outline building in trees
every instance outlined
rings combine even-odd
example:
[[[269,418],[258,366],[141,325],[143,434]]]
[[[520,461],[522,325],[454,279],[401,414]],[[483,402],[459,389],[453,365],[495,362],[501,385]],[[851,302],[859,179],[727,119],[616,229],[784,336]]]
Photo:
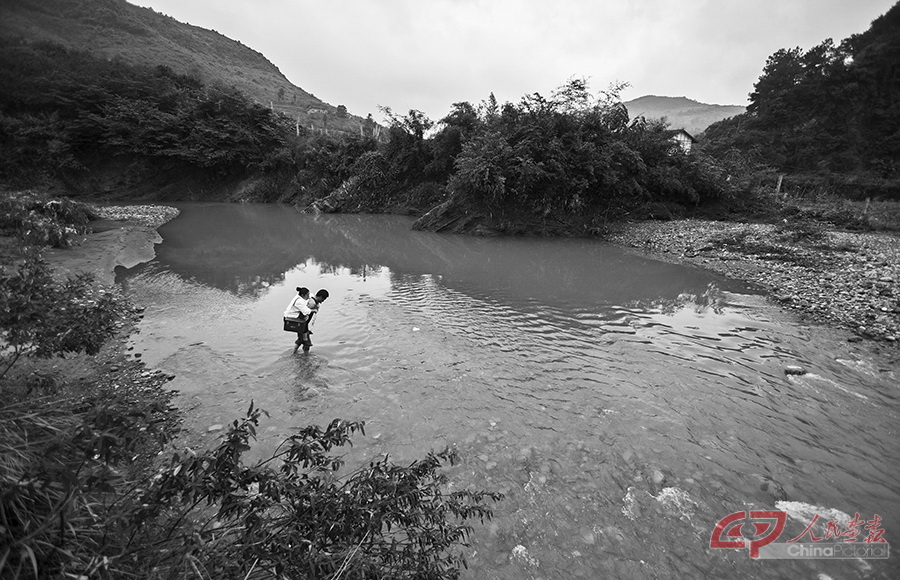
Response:
[[[673,133],[672,139],[676,144],[680,146],[685,153],[690,153],[692,147],[694,143],[697,143],[697,139],[692,136],[685,129],[678,129]]]

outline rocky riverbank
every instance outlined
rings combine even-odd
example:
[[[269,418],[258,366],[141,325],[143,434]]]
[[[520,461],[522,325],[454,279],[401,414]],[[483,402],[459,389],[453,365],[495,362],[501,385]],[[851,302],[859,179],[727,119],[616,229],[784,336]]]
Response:
[[[835,231],[815,222],[771,224],[755,224],[687,219],[678,221],[621,223],[613,226],[607,239],[611,242],[641,250],[661,259],[691,264],[751,283],[767,291],[772,300],[812,321],[835,325],[850,332],[849,341],[871,339],[896,349],[900,335],[900,238],[886,234]]]
[[[73,389],[85,392],[107,392],[132,408],[148,422],[142,429],[155,434],[146,441],[147,449],[155,449],[153,440],[163,441],[173,437],[180,419],[175,408],[169,403],[173,393],[165,388],[174,375],[148,369],[140,359],[140,354],[131,353],[127,343],[143,316],[144,306],[131,305],[116,324],[118,331],[115,337],[107,342],[96,356],[72,355],[48,363],[56,373],[75,385],[90,385]],[[155,229],[178,215],[178,209],[166,206],[144,205],[117,207],[113,206],[92,208],[102,218],[92,223],[93,233],[87,234],[81,244],[67,248],[46,250],[43,256],[58,277],[83,273],[92,273],[100,284],[113,286],[116,266],[130,267],[154,257],[153,245],[162,241]],[[150,466],[155,451],[151,455],[137,456],[133,459],[144,467]]]

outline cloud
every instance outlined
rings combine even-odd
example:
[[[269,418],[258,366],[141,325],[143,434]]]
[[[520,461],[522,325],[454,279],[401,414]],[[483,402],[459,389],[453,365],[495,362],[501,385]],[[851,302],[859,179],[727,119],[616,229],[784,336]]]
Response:
[[[493,92],[499,101],[518,101],[525,93],[548,93],[572,76],[589,77],[596,92],[619,80],[632,84],[624,98],[650,94],[688,97],[708,103],[744,104],[768,56],[780,48],[799,46],[806,49],[829,37],[839,40],[866,29],[871,21],[892,6],[893,0],[850,1],[846,0],[679,0],[619,0],[613,1],[547,0],[335,0],[329,3],[306,0],[137,0],[182,21],[214,29],[263,53],[295,84],[332,104],[344,104],[355,114],[378,113],[377,105],[389,106],[399,114],[415,107],[436,120],[449,112],[452,103],[464,100],[477,103]]]

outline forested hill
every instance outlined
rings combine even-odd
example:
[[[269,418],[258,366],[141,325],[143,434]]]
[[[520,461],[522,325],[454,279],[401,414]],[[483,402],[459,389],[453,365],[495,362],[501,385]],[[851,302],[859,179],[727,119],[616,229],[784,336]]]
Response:
[[[706,130],[705,152],[719,156],[739,154],[750,163],[767,165],[786,173],[806,172],[869,175],[897,180],[900,176],[900,1],[887,12],[875,20],[869,29],[836,43],[830,38],[807,50],[798,47],[780,49],[769,57],[751,94],[746,113],[714,124]]]
[[[669,125],[674,129],[682,128],[695,136],[701,133],[713,123],[745,112],[745,107],[737,105],[723,105],[702,103],[685,97],[675,97],[646,95],[624,103],[631,117],[643,116],[649,119],[665,118]]]
[[[207,85],[219,83],[236,87],[252,99],[300,121],[303,125],[358,133],[363,118],[346,114],[346,109],[328,104],[287,80],[277,67],[258,52],[215,31],[183,23],[163,14],[119,0],[5,0],[0,3],[0,37],[8,41],[34,42],[47,41],[72,49],[87,51],[104,58],[120,59],[128,64],[150,66],[165,65],[177,73],[195,77]]]

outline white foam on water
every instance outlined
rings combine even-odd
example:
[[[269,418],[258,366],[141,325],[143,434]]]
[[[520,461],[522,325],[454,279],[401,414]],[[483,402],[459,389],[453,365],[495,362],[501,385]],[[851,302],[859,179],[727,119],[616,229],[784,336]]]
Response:
[[[676,487],[667,487],[662,489],[655,499],[668,510],[676,515],[683,521],[693,524],[692,520],[694,512],[698,505],[684,490]]]
[[[847,527],[851,519],[849,515],[839,510],[832,508],[827,508],[799,502],[791,501],[780,501],[776,502],[776,509],[787,512],[788,516],[801,522],[806,525],[813,521],[816,515],[820,516],[816,526],[824,528],[829,521],[833,521],[838,522],[841,527]],[[862,572],[870,571],[872,567],[868,562],[861,558],[857,558],[855,562]],[[820,573],[817,580],[831,580],[828,576]],[[825,533],[821,529],[818,533]]]
[[[788,516],[800,521],[806,525],[813,521],[816,515],[820,516],[820,522],[836,521],[842,526],[846,526],[849,522],[851,518],[848,514],[836,509],[817,506],[801,502],[791,501],[777,501],[775,505],[778,510],[787,512]]]
[[[634,487],[629,486],[623,499],[622,514],[632,521],[636,521],[635,507],[636,499],[634,493],[635,492]]]
[[[868,397],[850,390],[842,386],[833,380],[813,373],[807,373],[798,377],[790,377],[794,380],[802,381],[810,379],[821,381],[843,392],[857,397],[863,400],[868,400]]]

